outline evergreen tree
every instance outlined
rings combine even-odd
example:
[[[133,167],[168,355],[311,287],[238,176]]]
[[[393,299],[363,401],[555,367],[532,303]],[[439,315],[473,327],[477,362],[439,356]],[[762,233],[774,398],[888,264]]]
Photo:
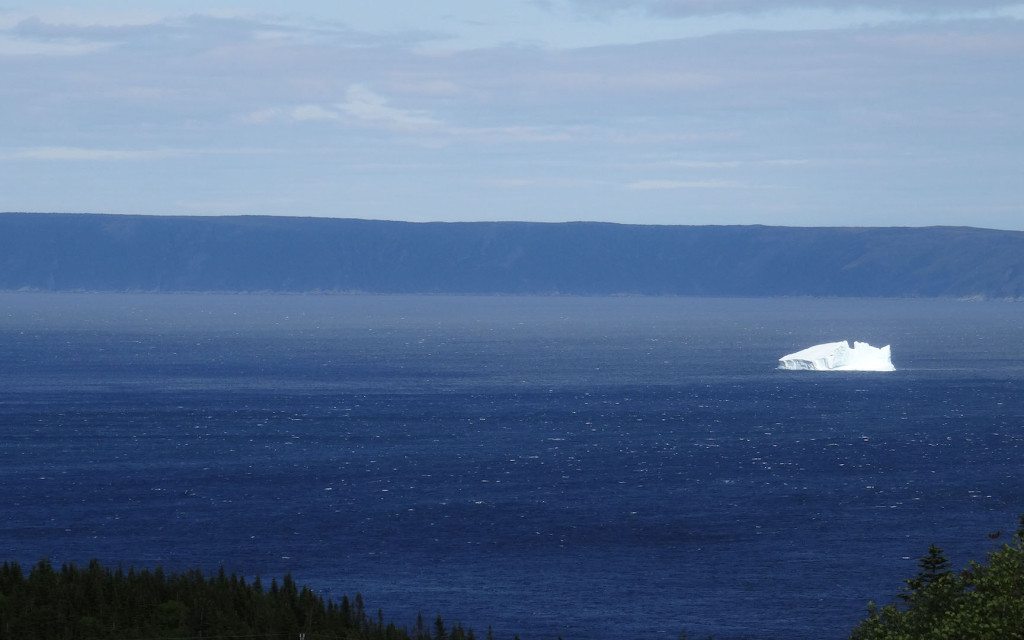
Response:
[[[414,637],[418,640],[423,640],[429,637],[425,625],[422,612],[418,612],[414,629]]]
[[[1024,640],[1024,535],[1018,534],[1013,544],[1006,544],[989,554],[987,563],[972,563],[960,574],[950,572],[948,563],[938,548],[933,545],[919,564],[920,570],[917,576],[907,581],[908,591],[900,596],[906,607],[888,605],[880,608],[869,602],[868,617],[851,633],[854,640]]]
[[[258,577],[249,585],[244,577],[220,569],[208,577],[198,570],[176,573],[130,567],[111,570],[94,561],[84,567],[68,564],[56,569],[44,559],[26,573],[16,562],[0,564],[0,640],[121,640],[139,638],[192,638],[205,637],[296,638],[302,632],[311,640],[434,640],[419,614],[413,633],[386,621],[380,609],[373,621],[366,617],[364,599],[357,593],[353,603],[344,595],[339,603],[322,597],[308,587],[299,587],[291,575],[285,575],[280,582],[273,578],[267,591]],[[457,624],[448,632],[440,615],[435,622],[435,640],[476,640],[473,631]]]
[[[916,593],[920,593],[924,589],[933,583],[950,574],[948,561],[943,554],[942,550],[934,544],[930,544],[927,555],[919,560],[918,564],[920,571],[914,578],[905,581],[909,591],[901,597],[906,600],[912,599]]]
[[[357,627],[362,626],[365,622],[366,617],[364,600],[361,594],[357,592],[354,599],[354,623]]]
[[[352,611],[349,599],[347,595],[343,595],[340,607],[340,613],[343,623],[347,626],[351,625],[352,617]]]

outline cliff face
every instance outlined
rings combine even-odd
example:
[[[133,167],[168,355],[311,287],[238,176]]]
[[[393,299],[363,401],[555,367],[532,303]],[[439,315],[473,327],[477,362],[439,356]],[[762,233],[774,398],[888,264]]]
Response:
[[[643,226],[596,223],[412,223],[341,219],[274,217],[179,217],[0,213],[0,289],[131,291],[352,291],[402,293],[611,294],[619,293],[730,296],[808,295],[813,296],[941,296],[1024,297],[1024,233],[959,227],[899,228],[808,228],[745,226]]]

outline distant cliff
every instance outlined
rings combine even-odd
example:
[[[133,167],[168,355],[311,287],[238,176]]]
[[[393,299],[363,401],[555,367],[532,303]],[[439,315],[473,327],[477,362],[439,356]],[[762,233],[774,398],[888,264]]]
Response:
[[[347,291],[401,293],[606,294],[722,296],[937,296],[1024,297],[1024,233],[960,227],[898,228],[810,228],[747,226],[643,226],[584,222],[555,224],[509,222],[415,223],[338,219],[277,217],[178,217],[0,213],[0,289],[127,291]]]

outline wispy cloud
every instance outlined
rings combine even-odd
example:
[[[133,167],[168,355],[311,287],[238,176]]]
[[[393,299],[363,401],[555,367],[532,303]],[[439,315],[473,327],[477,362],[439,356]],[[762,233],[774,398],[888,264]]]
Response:
[[[183,155],[180,150],[146,150],[112,149],[55,146],[21,148],[12,150],[0,151],[0,159],[13,160],[72,161],[112,161],[157,159]]]
[[[341,117],[337,111],[317,105],[312,104],[308,105],[301,105],[293,108],[289,111],[289,115],[293,120],[300,121],[326,121],[339,120]]]
[[[242,116],[241,120],[248,124],[265,124],[275,121],[310,122],[340,122],[350,126],[385,130],[397,133],[418,134],[483,141],[548,142],[566,141],[572,138],[572,129],[517,125],[497,126],[462,126],[451,124],[427,111],[394,106],[389,99],[361,84],[354,84],[347,87],[344,101],[328,104],[306,104],[288,107],[272,107],[254,111]]]
[[[785,167],[805,165],[809,164],[812,160],[804,159],[775,158],[777,159],[751,159],[719,160],[667,160],[662,162],[652,163],[653,165],[686,169],[709,170],[728,170],[753,167]]]
[[[337,105],[338,110],[355,120],[385,128],[403,131],[434,131],[443,126],[441,122],[424,111],[397,108],[389,104],[387,99],[362,85],[356,84],[349,87],[346,92],[345,100]]]
[[[749,186],[740,182],[716,180],[704,181],[670,180],[662,179],[645,179],[631,182],[625,185],[627,189],[641,191],[666,190],[711,189],[730,189],[749,188]]]
[[[1019,0],[570,0],[581,11],[591,14],[619,10],[640,10],[654,16],[679,17],[736,13],[762,13],[784,9],[825,9],[838,11],[863,8],[922,14],[938,14],[946,12],[977,12],[1020,5]],[[542,6],[552,7],[553,3],[549,2]]]
[[[216,155],[241,155],[264,154],[267,150],[257,149],[197,149],[175,148],[140,149],[119,149],[66,146],[40,146],[9,149],[0,149],[0,160],[13,161],[77,161],[90,162],[156,160],[174,158]]]
[[[95,53],[109,48],[108,43],[83,41],[40,41],[16,37],[0,32],[0,56],[32,56],[55,57],[78,56]]]
[[[535,178],[493,178],[481,180],[480,184],[486,187],[506,189],[560,188],[573,189],[583,187],[590,187],[606,185],[608,181],[578,178],[537,177]]]
[[[406,31],[384,34],[366,33],[329,20],[303,21],[281,17],[265,16],[257,18],[240,14],[219,14],[207,13],[125,20],[109,16],[98,20],[90,19],[84,15],[67,15],[60,19],[45,19],[37,15],[28,15],[8,25],[0,24],[0,54],[11,51],[25,55],[78,55],[116,46],[145,46],[149,48],[194,49],[218,48],[230,43],[252,43],[266,46],[285,45],[318,45],[329,44],[351,47],[393,46],[398,47],[445,39],[445,34],[426,31]]]
[[[243,116],[242,120],[249,124],[262,124],[277,120],[286,120],[298,122],[332,121],[407,132],[435,132],[445,128],[443,123],[424,111],[399,108],[391,105],[388,99],[360,84],[355,84],[348,87],[343,101],[330,104],[304,104],[288,107],[271,107],[251,112]]]
[[[484,127],[450,127],[446,129],[447,133],[453,136],[471,139],[481,142],[522,142],[526,143],[565,142],[575,139],[578,128],[564,127],[514,126]]]

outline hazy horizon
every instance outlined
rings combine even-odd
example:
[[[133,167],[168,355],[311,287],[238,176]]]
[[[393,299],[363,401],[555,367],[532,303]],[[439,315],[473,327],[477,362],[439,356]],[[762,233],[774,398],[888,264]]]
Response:
[[[702,224],[618,221],[612,220],[579,219],[557,220],[520,220],[508,219],[456,220],[431,219],[421,220],[405,220],[398,218],[384,218],[337,216],[306,214],[301,215],[266,213],[145,213],[86,211],[0,211],[0,215],[10,214],[21,215],[39,215],[132,216],[185,218],[236,217],[252,217],[301,219],[305,218],[383,222],[398,222],[414,224],[511,223],[544,224],[605,224],[631,226],[722,226],[731,227],[754,226],[771,226],[791,228],[899,228],[920,229],[934,227],[976,229],[986,231],[1024,231],[1024,228],[1002,228],[963,224],[944,225],[940,224],[848,225],[839,224],[829,225],[769,225],[758,223],[706,223]]]

